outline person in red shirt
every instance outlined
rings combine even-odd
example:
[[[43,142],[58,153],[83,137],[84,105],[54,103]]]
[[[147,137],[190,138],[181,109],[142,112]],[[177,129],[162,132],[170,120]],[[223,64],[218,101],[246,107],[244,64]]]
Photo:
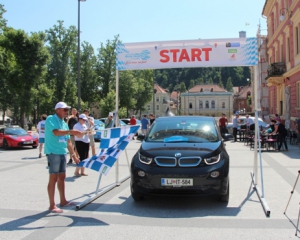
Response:
[[[228,121],[225,114],[223,113],[221,118],[219,120],[219,126],[222,137],[227,131],[226,127],[228,123]]]
[[[130,125],[136,125],[136,119],[134,115],[133,114],[130,120]],[[134,136],[132,139],[135,140]]]

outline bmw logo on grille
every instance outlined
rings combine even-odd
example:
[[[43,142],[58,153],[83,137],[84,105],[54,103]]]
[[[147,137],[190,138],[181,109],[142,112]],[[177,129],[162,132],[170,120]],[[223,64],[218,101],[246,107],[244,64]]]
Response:
[[[181,157],[181,153],[175,153],[175,157]]]

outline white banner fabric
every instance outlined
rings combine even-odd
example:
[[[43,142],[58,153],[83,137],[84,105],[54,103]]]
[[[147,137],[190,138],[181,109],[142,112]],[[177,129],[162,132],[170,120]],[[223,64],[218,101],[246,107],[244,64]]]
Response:
[[[257,38],[234,38],[232,39],[219,39],[176,41],[147,42],[143,43],[130,43],[118,44],[116,49],[117,53],[117,70],[157,69],[170,68],[181,68],[204,67],[218,67],[253,66],[258,64],[258,45]]]

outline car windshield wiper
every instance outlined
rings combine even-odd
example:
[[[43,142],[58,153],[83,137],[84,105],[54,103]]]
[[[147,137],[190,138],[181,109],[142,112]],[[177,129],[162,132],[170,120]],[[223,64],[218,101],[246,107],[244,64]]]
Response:
[[[167,142],[188,142],[188,138],[187,138],[180,136],[171,136],[173,137],[165,138],[164,140],[165,144]]]

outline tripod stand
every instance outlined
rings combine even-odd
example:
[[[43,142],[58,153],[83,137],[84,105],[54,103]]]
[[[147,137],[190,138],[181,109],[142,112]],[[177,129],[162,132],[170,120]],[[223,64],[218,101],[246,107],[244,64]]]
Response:
[[[294,192],[294,190],[298,181],[300,173],[300,170],[298,170],[298,175],[296,179],[295,183],[291,192],[290,198],[289,199],[285,210],[284,213],[285,215],[288,206],[290,202],[292,196]],[[298,227],[299,223],[300,211],[300,207],[299,210],[297,224],[296,229],[295,236],[297,236]]]

